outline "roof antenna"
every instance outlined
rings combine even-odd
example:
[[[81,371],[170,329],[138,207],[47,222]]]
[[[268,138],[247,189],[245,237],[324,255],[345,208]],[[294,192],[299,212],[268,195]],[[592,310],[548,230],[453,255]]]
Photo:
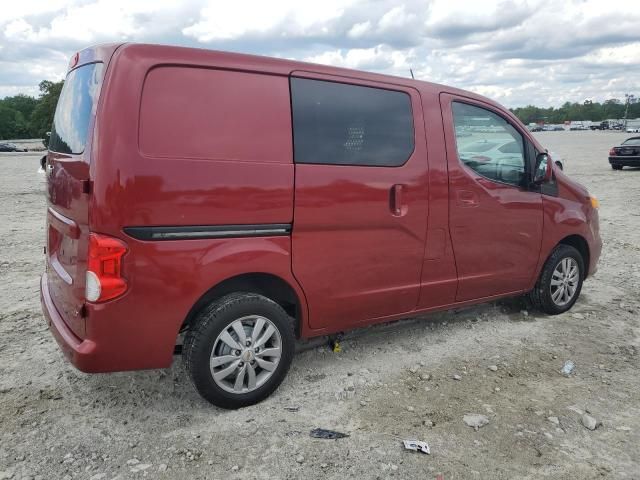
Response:
[[[410,71],[412,79],[415,79],[414,74],[411,68],[410,67]]]

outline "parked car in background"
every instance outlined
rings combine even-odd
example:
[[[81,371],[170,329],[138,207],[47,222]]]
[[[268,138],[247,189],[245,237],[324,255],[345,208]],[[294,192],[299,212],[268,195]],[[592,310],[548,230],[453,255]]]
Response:
[[[608,161],[614,170],[620,170],[625,166],[640,166],[640,136],[632,137],[627,139],[618,146],[610,148]]]
[[[159,45],[115,44],[91,47],[74,55],[56,109],[47,160],[46,267],[41,279],[41,301],[45,319],[66,357],[83,372],[103,372],[169,367],[179,350],[196,390],[211,403],[228,409],[254,404],[272,394],[284,378],[294,357],[295,339],[335,335],[348,329],[525,294],[537,309],[553,316],[568,311],[579,298],[583,281],[595,272],[602,247],[596,200],[586,188],[557,169],[544,147],[508,109],[485,97],[443,85],[288,60]]]
[[[627,133],[640,133],[640,127],[627,127],[626,130]]]
[[[16,145],[12,143],[2,142],[0,142],[0,152],[27,152],[26,148],[19,147]]]

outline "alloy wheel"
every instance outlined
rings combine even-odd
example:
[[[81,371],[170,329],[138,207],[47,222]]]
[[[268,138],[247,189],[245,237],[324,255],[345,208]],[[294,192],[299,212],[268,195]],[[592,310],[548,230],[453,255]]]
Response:
[[[282,341],[280,333],[274,323],[267,318],[257,315],[251,315],[237,319],[223,329],[216,339],[214,343],[210,359],[210,370],[215,383],[225,391],[236,394],[244,394],[255,390],[261,386],[272,376],[278,365],[282,352]]]
[[[550,285],[552,301],[558,306],[563,306],[568,304],[574,297],[578,287],[580,279],[580,273],[577,261],[573,258],[569,257],[565,257],[557,264],[552,274]]]

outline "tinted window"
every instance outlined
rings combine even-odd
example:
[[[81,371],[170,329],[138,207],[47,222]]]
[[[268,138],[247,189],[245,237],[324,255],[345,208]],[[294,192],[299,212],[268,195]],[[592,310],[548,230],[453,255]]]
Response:
[[[401,92],[331,82],[291,78],[295,162],[300,163],[375,166],[398,166],[405,163],[414,149],[413,121],[409,95]]]
[[[83,152],[87,138],[90,119],[93,106],[96,101],[102,76],[102,63],[95,63],[80,67],[70,72],[66,79],[56,108],[49,145],[50,150],[62,153],[78,154]]]
[[[479,174],[491,180],[516,185],[522,185],[525,175],[524,141],[522,135],[500,116],[486,109],[462,103],[454,102],[452,104],[458,154],[460,161]]]
[[[631,145],[635,146],[640,145],[640,138],[631,138],[626,140],[621,144],[624,145]]]

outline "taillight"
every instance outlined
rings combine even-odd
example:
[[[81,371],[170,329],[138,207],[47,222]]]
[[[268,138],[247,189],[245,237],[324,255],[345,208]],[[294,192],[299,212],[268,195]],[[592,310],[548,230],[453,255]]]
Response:
[[[609,156],[616,156],[616,153],[615,148],[611,148],[609,152]]]
[[[101,302],[115,298],[123,294],[127,288],[126,280],[121,276],[122,258],[128,249],[125,243],[118,239],[100,234],[90,233],[89,240],[88,265],[86,276],[85,299],[91,302]]]

